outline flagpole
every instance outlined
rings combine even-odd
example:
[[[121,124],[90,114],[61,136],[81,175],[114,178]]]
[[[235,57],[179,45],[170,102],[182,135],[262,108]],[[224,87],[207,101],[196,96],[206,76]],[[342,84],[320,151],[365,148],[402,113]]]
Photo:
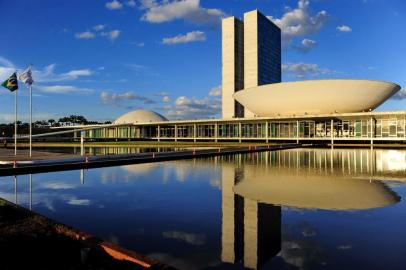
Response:
[[[17,94],[18,90],[16,90],[15,93],[15,126],[14,143],[15,153],[15,157],[17,154]]]
[[[32,84],[30,84],[30,119],[29,136],[29,156],[32,157]]]

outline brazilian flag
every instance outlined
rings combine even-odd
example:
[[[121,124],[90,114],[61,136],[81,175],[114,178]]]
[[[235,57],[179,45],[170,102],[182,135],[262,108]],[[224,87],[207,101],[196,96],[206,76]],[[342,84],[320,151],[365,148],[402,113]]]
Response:
[[[18,85],[16,72],[14,72],[8,79],[0,85],[6,88],[12,92],[18,89]]]

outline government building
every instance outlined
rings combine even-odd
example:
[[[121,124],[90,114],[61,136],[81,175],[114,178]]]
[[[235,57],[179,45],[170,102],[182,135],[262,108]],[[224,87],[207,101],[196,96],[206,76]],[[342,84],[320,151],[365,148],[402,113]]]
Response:
[[[156,112],[145,110],[132,111],[120,117],[110,125],[74,126],[77,131],[74,135],[96,140],[146,140],[169,141],[254,141],[269,142],[292,141],[296,142],[315,141],[333,143],[406,143],[406,111],[373,112],[376,108],[400,90],[400,86],[394,83],[375,80],[332,79],[328,80],[312,80],[292,82],[281,82],[281,30],[265,16],[256,10],[244,14],[243,21],[233,17],[222,19],[222,119],[182,120],[170,121]]]

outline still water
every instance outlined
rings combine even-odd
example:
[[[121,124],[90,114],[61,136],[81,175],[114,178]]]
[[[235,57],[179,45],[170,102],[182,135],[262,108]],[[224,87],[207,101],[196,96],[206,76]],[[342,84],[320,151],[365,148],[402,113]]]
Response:
[[[57,220],[182,269],[406,269],[406,259],[406,150],[336,149],[295,149],[281,151],[192,160],[133,165],[77,171],[55,172],[32,175],[30,189],[30,176],[0,177],[0,197],[14,202]]]

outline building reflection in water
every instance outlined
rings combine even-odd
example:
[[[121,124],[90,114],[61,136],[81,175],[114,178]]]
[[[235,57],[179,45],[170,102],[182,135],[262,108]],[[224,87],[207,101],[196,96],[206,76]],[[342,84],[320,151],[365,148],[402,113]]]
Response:
[[[399,202],[401,198],[382,181],[371,181],[376,179],[393,180],[405,180],[406,160],[406,151],[350,149],[296,149],[292,150],[231,156],[220,158],[222,174],[222,241],[221,260],[226,263],[242,264],[246,268],[259,269],[281,251],[281,206],[318,209],[348,211],[384,207]]]
[[[234,185],[242,178],[243,171],[236,170],[235,167],[223,164],[222,169],[222,247],[221,258],[223,262],[234,263],[240,263],[248,268],[257,269],[281,251],[281,207],[255,201],[235,194],[233,190]]]
[[[239,264],[252,269],[260,268],[278,254],[281,250],[282,206],[345,211],[384,207],[399,202],[400,197],[385,184],[388,183],[377,180],[406,181],[406,151],[398,150],[342,149],[293,149],[288,150],[198,159],[191,161],[176,161],[170,165],[182,171],[193,162],[193,166],[204,167],[208,164],[221,169],[222,213],[221,260],[226,263]],[[126,175],[148,171],[153,171],[156,165],[146,165],[136,165],[120,167],[128,174],[120,175],[120,179],[125,179]],[[14,177],[14,194],[10,194],[9,199],[21,204],[21,196],[17,199],[17,177]],[[33,180],[30,174],[29,183],[29,209],[33,204]],[[85,185],[85,171],[81,170],[78,174],[78,181]],[[176,178],[183,178],[177,174]]]
[[[131,154],[137,154],[149,152],[164,152],[171,151],[184,150],[185,148],[163,147],[89,147],[85,146],[84,149],[84,153],[88,155],[108,155]],[[80,147],[74,147],[69,150],[74,154],[79,154],[80,152]]]

